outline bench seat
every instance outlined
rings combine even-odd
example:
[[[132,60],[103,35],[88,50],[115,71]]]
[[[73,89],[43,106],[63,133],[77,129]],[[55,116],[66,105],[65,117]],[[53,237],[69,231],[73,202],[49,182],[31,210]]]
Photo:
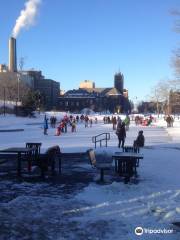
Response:
[[[95,153],[93,149],[89,149],[87,152],[87,153],[89,157],[90,162],[93,168],[95,168],[99,170],[100,170],[100,178],[99,182],[102,182],[103,184],[104,180],[104,170],[108,170],[112,169],[112,165],[113,164],[104,162],[100,161],[102,162],[97,162],[96,159]]]
[[[97,163],[96,166],[97,169],[105,169],[106,170],[111,168],[112,166],[112,164],[108,163]]]

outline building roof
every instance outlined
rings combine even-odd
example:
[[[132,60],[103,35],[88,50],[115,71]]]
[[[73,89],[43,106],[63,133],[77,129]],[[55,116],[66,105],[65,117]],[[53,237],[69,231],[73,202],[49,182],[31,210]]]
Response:
[[[105,95],[122,95],[119,90],[115,88],[112,88],[108,90],[107,89]]]
[[[114,95],[121,95],[121,94],[116,88],[112,88],[112,87],[110,88],[99,88],[85,89],[90,93],[98,93],[103,96]]]
[[[84,89],[80,88],[81,89],[76,89],[70,90],[65,93],[65,97],[76,97],[80,96],[85,97],[94,97],[98,95],[102,97],[106,96],[119,95],[123,95],[115,88],[88,88]]]
[[[65,97],[80,96],[88,96],[92,94],[88,92],[87,89],[75,89],[67,91],[64,95],[65,95]]]

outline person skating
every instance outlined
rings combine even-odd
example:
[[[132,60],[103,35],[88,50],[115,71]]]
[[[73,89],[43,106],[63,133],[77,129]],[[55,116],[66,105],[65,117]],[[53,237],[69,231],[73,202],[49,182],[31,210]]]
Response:
[[[56,131],[55,137],[56,136],[60,136],[61,132],[61,123],[60,123],[57,128]]]
[[[126,127],[126,131],[130,130],[129,129],[130,121],[130,117],[127,115],[124,121]]]
[[[126,133],[125,124],[123,121],[122,124],[119,120],[117,128],[116,133],[118,137],[118,145],[119,149],[121,146],[123,149],[125,140],[126,136]]]
[[[89,126],[88,125],[89,118],[86,114],[85,119],[85,128]]]
[[[45,114],[44,121],[44,135],[48,135],[47,131],[48,127],[48,119]]]
[[[74,119],[71,125],[71,132],[76,132],[76,121]]]
[[[113,117],[112,118],[113,130],[116,130],[117,121],[115,116]]]
[[[90,125],[91,128],[93,123],[92,119],[91,118],[89,121]]]
[[[169,114],[165,119],[167,123],[167,127],[171,127],[171,120],[172,122],[171,117]]]

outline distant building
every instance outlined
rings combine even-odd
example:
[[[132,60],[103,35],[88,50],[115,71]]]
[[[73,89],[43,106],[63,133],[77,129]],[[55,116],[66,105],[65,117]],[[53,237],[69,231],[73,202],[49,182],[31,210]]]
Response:
[[[65,94],[65,90],[60,89],[60,95],[64,95]]]
[[[9,71],[8,70],[8,66],[5,64],[0,64],[0,73],[5,72]]]
[[[180,114],[180,91],[170,91],[169,100],[169,113],[176,114]]]
[[[113,84],[119,87],[119,89],[118,89],[114,86],[115,87],[103,88],[97,88],[93,87],[92,81],[90,85],[86,85],[86,83],[84,88],[81,88],[67,91],[65,94],[60,96],[59,99],[59,106],[60,110],[67,111],[78,112],[85,108],[89,108],[95,111],[99,112],[106,111],[106,112],[119,113],[123,112],[128,114],[131,110],[130,101],[129,103],[128,95],[124,96],[123,93],[123,87],[120,83],[118,86],[119,80],[120,79],[116,79],[115,83]],[[119,91],[120,88],[122,92]],[[91,86],[92,87],[87,87],[87,86]]]
[[[56,108],[58,104],[58,98],[60,95],[60,83],[53,80],[44,78],[41,71],[29,70],[31,71],[11,72],[10,71],[4,72],[0,72],[0,85],[1,87],[1,82],[5,83],[7,79],[8,80],[12,81],[18,85],[18,81],[26,83],[30,88],[36,91],[39,91],[40,93],[43,97],[45,104],[46,108],[49,109]]]
[[[31,71],[22,71],[20,75],[21,75],[21,79],[22,79],[34,90],[38,91],[45,97],[46,107],[49,109],[56,108],[58,104],[58,98],[60,95],[60,83],[55,81],[51,79],[47,79],[43,76],[41,71],[29,70]]]
[[[126,98],[128,98],[128,90],[127,89],[123,89],[123,96]]]
[[[148,101],[150,102],[144,101],[142,101],[142,102],[138,104],[137,108],[139,113],[146,113],[144,114],[151,113],[157,113],[155,114],[163,113],[165,105],[165,103],[164,102]]]
[[[14,37],[10,37],[9,42],[9,63],[7,67],[4,63],[0,65],[0,88],[5,85],[8,81],[12,81],[13,84],[10,82],[9,86],[14,84],[15,93],[16,91],[16,83],[17,85],[17,89],[19,89],[19,82],[21,82],[25,83],[31,88],[36,91],[39,91],[44,97],[45,102],[47,108],[52,109],[53,107],[57,107],[58,99],[58,98],[60,94],[60,83],[55,81],[51,79],[45,79],[42,75],[41,71],[29,70],[31,71],[18,71],[17,66],[17,57],[16,40]]]
[[[81,89],[94,88],[95,88],[95,83],[89,80],[84,80],[86,81],[81,82],[79,88]]]
[[[5,82],[7,80],[17,81],[17,73],[13,72],[7,72],[4,71],[0,72],[0,84],[2,80],[3,81]]]

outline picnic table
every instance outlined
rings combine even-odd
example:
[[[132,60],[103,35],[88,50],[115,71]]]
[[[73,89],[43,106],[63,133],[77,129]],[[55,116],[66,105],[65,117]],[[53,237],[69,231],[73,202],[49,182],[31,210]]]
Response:
[[[35,147],[30,148],[22,147],[12,147],[10,148],[5,149],[1,150],[0,149],[0,153],[16,153],[17,155],[17,176],[20,177],[21,175],[22,155],[26,155],[27,157],[27,161],[30,161],[31,159],[31,157],[33,153],[36,149]]]
[[[138,175],[137,174],[136,170],[137,162],[139,159],[143,159],[143,154],[131,152],[115,152],[115,153],[112,157],[115,162],[115,170],[120,176],[124,176],[125,178],[125,182],[129,182],[131,177],[134,175]]]

